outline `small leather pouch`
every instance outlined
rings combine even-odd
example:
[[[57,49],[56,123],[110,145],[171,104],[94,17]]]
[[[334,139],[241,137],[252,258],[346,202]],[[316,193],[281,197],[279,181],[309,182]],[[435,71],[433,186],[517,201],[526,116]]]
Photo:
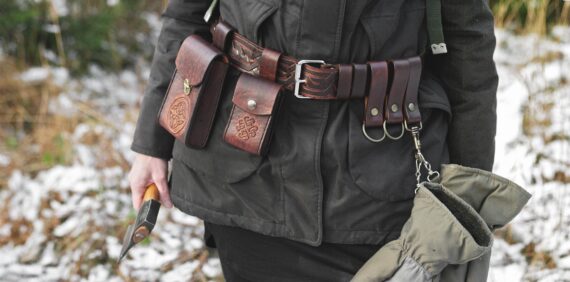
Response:
[[[191,35],[185,39],[180,48],[175,61],[176,67],[163,101],[157,118],[160,125],[176,138],[189,147],[202,148],[206,146],[217,110],[228,67],[227,59],[220,50],[197,35]]]
[[[266,155],[272,135],[272,128],[281,100],[281,85],[266,79],[255,77],[246,73],[242,73],[237,81],[232,100],[233,104],[229,119],[224,132],[224,140],[228,143],[238,148],[256,155]]]

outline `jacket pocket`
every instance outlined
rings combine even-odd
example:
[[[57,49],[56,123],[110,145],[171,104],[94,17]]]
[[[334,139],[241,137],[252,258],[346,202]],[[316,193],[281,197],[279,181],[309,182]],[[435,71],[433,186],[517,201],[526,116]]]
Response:
[[[173,158],[178,159],[196,171],[203,174],[213,177],[227,183],[233,183],[238,182],[254,173],[261,164],[263,157],[240,150],[223,141],[223,132],[228,121],[232,105],[232,95],[240,72],[231,66],[228,71],[225,84],[222,91],[222,96],[216,116],[209,141],[204,149],[196,149],[185,146],[182,142],[176,141],[173,150]]]
[[[365,138],[362,131],[363,101],[357,100],[351,102],[350,107],[348,126],[348,169],[354,183],[360,189],[373,198],[384,201],[399,201],[413,198],[416,182],[415,173],[414,144],[410,133],[406,131],[400,140],[393,140],[386,138],[381,142],[374,143]],[[448,161],[448,155],[446,139],[450,113],[450,107],[442,88],[434,81],[422,79],[419,90],[419,99],[423,128],[421,132],[422,152],[435,170],[439,169],[440,164]],[[381,129],[370,128],[366,131],[373,137],[378,137],[382,135]],[[394,136],[398,135],[401,129],[398,125],[387,127]],[[421,172],[425,175],[425,171]]]

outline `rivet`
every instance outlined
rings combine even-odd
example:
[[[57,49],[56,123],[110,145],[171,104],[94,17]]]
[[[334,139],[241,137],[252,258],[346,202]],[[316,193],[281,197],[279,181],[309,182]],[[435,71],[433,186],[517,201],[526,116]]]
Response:
[[[251,99],[247,101],[247,105],[250,110],[254,110],[255,109],[257,105],[255,100]]]
[[[378,116],[379,112],[378,108],[374,107],[373,107],[370,112],[372,116]]]
[[[408,109],[413,112],[414,111],[416,110],[416,107],[414,103],[409,103],[408,105]]]
[[[397,112],[398,110],[399,109],[397,104],[392,104],[391,109],[392,112]]]

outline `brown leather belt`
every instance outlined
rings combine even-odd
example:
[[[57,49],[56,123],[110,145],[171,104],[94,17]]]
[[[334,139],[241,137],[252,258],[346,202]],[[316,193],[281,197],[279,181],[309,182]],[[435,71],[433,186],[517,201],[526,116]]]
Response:
[[[417,103],[417,98],[422,66],[421,57],[417,56],[405,59],[381,61],[371,61],[364,64],[327,64],[321,60],[300,60],[271,49],[262,47],[238,33],[231,27],[220,20],[211,27],[214,45],[226,53],[231,64],[238,69],[255,76],[260,76],[279,83],[287,89],[292,91],[296,97],[306,99],[320,99],[324,100],[365,98],[365,108],[364,127],[384,127],[388,124],[420,123],[421,119]]]

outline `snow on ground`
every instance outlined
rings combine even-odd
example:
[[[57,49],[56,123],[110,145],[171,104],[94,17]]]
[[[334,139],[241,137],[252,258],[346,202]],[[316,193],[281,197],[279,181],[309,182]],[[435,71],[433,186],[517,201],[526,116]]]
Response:
[[[193,277],[202,277],[201,281],[218,278],[222,272],[216,257],[209,257],[202,240],[203,226],[200,220],[176,210],[161,209],[156,227],[149,242],[138,244],[120,265],[115,264],[119,255],[126,226],[134,220],[127,180],[128,167],[108,166],[109,158],[131,162],[134,155],[129,149],[133,134],[145,78],[148,74],[148,66],[143,66],[142,75],[127,70],[117,74],[108,74],[96,67],[92,67],[87,78],[68,80],[68,73],[63,69],[32,68],[19,75],[22,81],[33,84],[48,79],[65,90],[50,101],[49,109],[51,113],[69,117],[90,115],[95,118],[97,122],[88,119],[67,136],[73,145],[73,163],[67,166],[57,165],[32,177],[16,169],[12,174],[5,189],[0,189],[0,201],[6,204],[0,210],[5,217],[0,216],[0,281],[58,281],[62,280],[113,281],[133,280],[186,281]],[[0,166],[7,166],[11,160],[8,156],[0,154]]]
[[[132,161],[133,154],[129,149],[145,79],[148,75],[148,66],[142,66],[143,72],[124,71],[114,76],[93,66],[89,76],[81,79],[70,79],[66,69],[33,68],[19,75],[22,81],[33,83],[47,79],[62,87],[63,92],[50,100],[49,111],[69,118],[86,114],[98,120],[80,123],[68,137],[72,141],[74,156],[72,164],[65,166],[59,165],[32,176],[17,170],[13,172],[5,189],[0,189],[0,202],[5,203],[0,209],[0,276],[2,281],[55,281],[64,280],[109,281],[142,280],[175,281],[220,279],[221,269],[218,259],[208,254],[202,241],[203,225],[199,219],[174,210],[162,209],[151,240],[136,246],[121,265],[116,264],[126,226],[134,219],[126,178],[128,167],[108,164],[110,158]],[[489,281],[570,281],[570,212],[567,208],[570,204],[570,76],[570,28],[557,28],[554,39],[546,40],[533,36],[516,36],[501,30],[497,30],[498,46],[496,58],[500,79],[498,99],[498,127],[495,172],[513,180],[534,194],[528,205],[507,230],[495,243],[489,276]],[[0,167],[7,166],[11,159],[0,151]]]
[[[498,97],[498,132],[496,140],[496,160],[494,172],[513,180],[528,190],[533,196],[526,207],[513,221],[510,227],[509,243],[500,239],[496,241],[492,255],[489,281],[570,281],[570,43],[570,28],[557,27],[553,33],[554,38],[548,40],[534,36],[516,36],[501,30],[497,31],[497,51],[495,55],[500,77]]]

